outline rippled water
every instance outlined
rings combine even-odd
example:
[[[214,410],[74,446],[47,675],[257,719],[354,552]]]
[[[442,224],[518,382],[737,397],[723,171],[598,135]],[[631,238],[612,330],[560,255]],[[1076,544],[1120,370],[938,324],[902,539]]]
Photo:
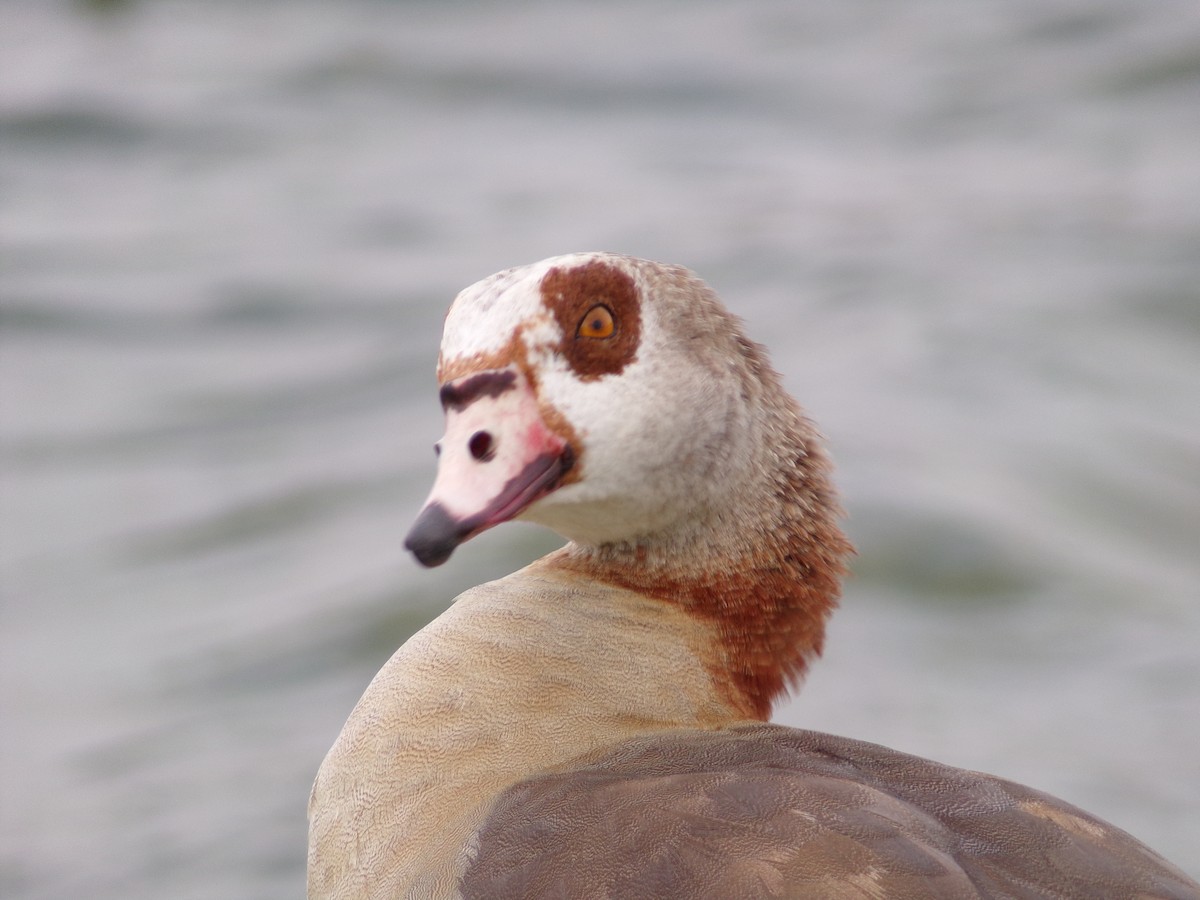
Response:
[[[399,643],[466,586],[514,569],[557,541],[519,524],[485,535],[436,572],[417,569],[399,543],[429,485],[440,421],[432,372],[442,313],[457,289],[500,268],[575,249],[608,248],[687,264],[710,280],[748,324],[833,443],[859,556],[823,662],[780,718],[1028,781],[1112,819],[1200,877],[1200,16],[1192,2],[703,2],[580,3],[214,2],[0,3],[0,699],[0,892],[5,898],[284,897],[302,892],[306,794],[317,765],[366,681]]]

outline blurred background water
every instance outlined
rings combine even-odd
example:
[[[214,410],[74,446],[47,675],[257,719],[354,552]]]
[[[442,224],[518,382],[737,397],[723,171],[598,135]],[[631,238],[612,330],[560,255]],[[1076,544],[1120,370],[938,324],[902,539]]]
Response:
[[[308,789],[318,764],[364,685],[397,645],[465,587],[517,568],[558,541],[519,524],[480,537],[440,570],[419,570],[400,542],[431,481],[440,422],[433,372],[442,314],[457,290],[497,269],[576,249],[611,249],[686,264],[705,276],[743,317],[831,441],[859,555],[823,661],[779,718],[1027,781],[1114,821],[1200,877],[1200,9],[1190,0],[951,0],[541,2],[0,2],[0,896],[14,898],[288,897],[302,893]]]

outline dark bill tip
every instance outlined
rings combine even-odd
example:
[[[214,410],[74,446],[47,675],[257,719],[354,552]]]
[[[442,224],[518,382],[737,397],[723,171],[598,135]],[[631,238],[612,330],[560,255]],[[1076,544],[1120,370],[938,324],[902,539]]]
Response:
[[[468,536],[462,524],[453,518],[440,503],[434,502],[427,506],[418,516],[405,540],[405,547],[410,550],[421,564],[427,567],[439,566],[448,560],[456,548]]]

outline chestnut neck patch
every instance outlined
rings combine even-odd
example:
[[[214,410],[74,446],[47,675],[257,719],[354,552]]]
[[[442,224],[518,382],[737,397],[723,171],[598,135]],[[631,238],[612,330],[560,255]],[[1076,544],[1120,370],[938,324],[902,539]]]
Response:
[[[635,359],[640,339],[640,299],[633,278],[619,269],[598,259],[585,264],[565,269],[557,267],[550,269],[542,279],[540,289],[544,304],[554,315],[563,335],[558,350],[581,380],[589,381],[611,374],[618,374]],[[580,325],[596,305],[603,305],[613,317],[613,331],[608,337],[590,337],[580,334]]]

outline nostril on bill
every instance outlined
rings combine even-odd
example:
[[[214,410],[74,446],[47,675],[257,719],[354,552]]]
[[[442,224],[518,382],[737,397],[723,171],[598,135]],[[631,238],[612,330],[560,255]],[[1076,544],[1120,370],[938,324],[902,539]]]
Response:
[[[482,462],[490,461],[495,456],[495,441],[488,431],[478,431],[473,434],[468,442],[468,449],[475,460]]]

